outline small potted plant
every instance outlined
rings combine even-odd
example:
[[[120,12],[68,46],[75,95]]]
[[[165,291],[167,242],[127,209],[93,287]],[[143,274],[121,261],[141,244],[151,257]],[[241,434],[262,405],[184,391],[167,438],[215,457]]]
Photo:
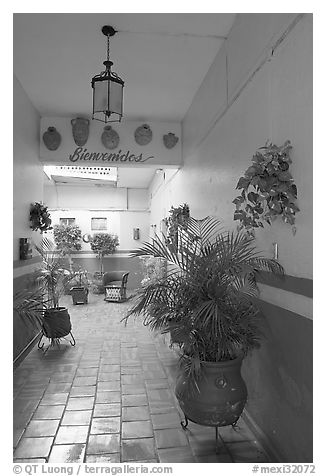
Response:
[[[71,332],[71,325],[70,316],[67,308],[59,305],[59,298],[63,294],[65,286],[73,277],[70,271],[63,266],[62,259],[62,254],[58,251],[53,243],[48,238],[43,238],[39,245],[34,245],[36,249],[42,258],[42,264],[34,273],[31,280],[32,285],[30,289],[27,288],[14,297],[14,308],[25,323],[32,323],[38,330],[41,326],[42,333],[38,345],[42,349],[41,341],[44,336],[48,338],[52,344],[59,343],[60,339],[70,334],[72,339],[71,343],[73,346],[75,342]]]
[[[88,294],[89,292],[88,285],[87,270],[83,269],[80,269],[74,273],[74,286],[70,290],[73,302],[74,305],[79,304],[88,304]]]

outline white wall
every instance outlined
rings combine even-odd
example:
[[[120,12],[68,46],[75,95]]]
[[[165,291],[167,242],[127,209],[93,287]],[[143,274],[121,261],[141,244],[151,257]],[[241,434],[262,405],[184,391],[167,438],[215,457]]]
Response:
[[[280,145],[288,138],[293,146],[291,172],[298,187],[298,205],[301,210],[296,217],[297,233],[293,237],[290,226],[278,221],[257,233],[257,244],[272,256],[272,243],[277,242],[279,246],[279,258],[287,273],[294,276],[312,278],[312,15],[307,14],[298,22],[270,56],[273,43],[295,16],[291,14],[239,14],[225,46],[218,54],[216,59],[195,98],[183,122],[184,152],[184,166],[172,179],[156,176],[150,190],[151,223],[159,223],[171,206],[187,202],[193,216],[200,218],[212,214],[222,218],[227,228],[236,227],[233,218],[234,206],[231,201],[238,195],[235,189],[238,179],[249,165],[254,152],[268,140]],[[236,52],[234,40],[242,52],[247,51],[247,63]],[[248,78],[255,70],[258,61],[261,67],[246,85]],[[256,50],[256,59],[249,50],[254,43]],[[230,57],[225,61],[228,51]],[[213,120],[214,114],[215,107],[215,125]],[[206,99],[212,97],[211,103]],[[242,87],[241,95],[237,96]],[[234,94],[232,98],[230,88]]]
[[[39,232],[34,232],[30,229],[29,216],[30,204],[35,201],[39,202],[43,200],[43,168],[38,159],[39,153],[39,115],[32,105],[28,97],[14,75],[13,90],[13,187],[14,191],[13,198],[13,257],[14,261],[19,259],[19,237],[32,237],[34,241],[38,241],[41,236]]]

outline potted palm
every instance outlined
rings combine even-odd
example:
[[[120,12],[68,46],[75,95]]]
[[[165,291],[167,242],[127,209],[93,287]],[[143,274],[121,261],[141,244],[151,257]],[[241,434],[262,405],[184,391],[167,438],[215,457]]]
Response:
[[[51,340],[51,344],[59,343],[60,339],[70,334],[72,338],[72,345],[74,345],[74,341],[71,331],[71,323],[68,309],[59,305],[59,298],[63,293],[66,285],[73,277],[69,270],[65,269],[62,263],[62,254],[58,251],[53,243],[48,238],[43,238],[39,245],[34,245],[36,249],[42,258],[42,264],[40,268],[35,271],[32,280],[33,285],[31,289],[25,289],[15,296],[14,301],[14,308],[19,315],[27,322],[31,323],[37,328],[41,327],[42,334],[38,344],[40,348],[45,344],[40,345],[43,335]]]
[[[163,333],[172,332],[172,341],[180,356],[180,370],[176,384],[176,396],[185,415],[187,424],[188,419],[200,424],[215,427],[235,424],[242,413],[247,397],[246,385],[241,376],[241,366],[243,358],[260,345],[261,331],[259,325],[259,310],[256,299],[259,294],[256,278],[260,271],[267,271],[283,275],[283,268],[278,262],[260,255],[256,250],[253,238],[242,232],[222,232],[220,223],[214,216],[199,220],[189,217],[186,226],[180,226],[178,230],[178,243],[172,240],[160,239],[157,235],[150,243],[146,243],[131,254],[136,257],[149,255],[167,260],[167,270],[165,276],[155,280],[151,280],[140,289],[136,302],[124,319],[126,324],[130,316],[141,316],[143,323],[151,329]]]
[[[88,285],[87,270],[80,269],[74,273],[74,286],[70,288],[70,291],[74,305],[79,304],[88,304],[88,294],[89,292]]]

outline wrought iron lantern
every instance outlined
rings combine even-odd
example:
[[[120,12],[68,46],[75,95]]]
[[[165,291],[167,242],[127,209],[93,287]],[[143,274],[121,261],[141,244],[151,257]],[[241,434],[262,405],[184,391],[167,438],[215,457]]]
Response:
[[[93,106],[92,119],[98,120],[106,123],[111,122],[120,122],[123,114],[123,95],[124,81],[115,73],[111,71],[112,63],[109,58],[110,51],[109,44],[110,37],[114,35],[116,32],[113,27],[106,25],[102,27],[102,32],[107,38],[107,60],[103,62],[106,68],[106,69],[99,74],[93,77],[91,83],[93,90]]]

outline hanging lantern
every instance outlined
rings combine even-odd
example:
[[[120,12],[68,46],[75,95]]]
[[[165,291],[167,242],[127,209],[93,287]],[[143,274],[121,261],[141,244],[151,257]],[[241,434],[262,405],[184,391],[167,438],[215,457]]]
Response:
[[[93,107],[92,118],[106,123],[111,122],[120,122],[123,114],[123,93],[124,81],[115,73],[111,71],[112,63],[109,58],[109,40],[116,32],[113,27],[107,25],[102,27],[102,32],[107,38],[107,60],[102,63],[106,66],[106,70],[93,77],[91,83],[93,90]]]

